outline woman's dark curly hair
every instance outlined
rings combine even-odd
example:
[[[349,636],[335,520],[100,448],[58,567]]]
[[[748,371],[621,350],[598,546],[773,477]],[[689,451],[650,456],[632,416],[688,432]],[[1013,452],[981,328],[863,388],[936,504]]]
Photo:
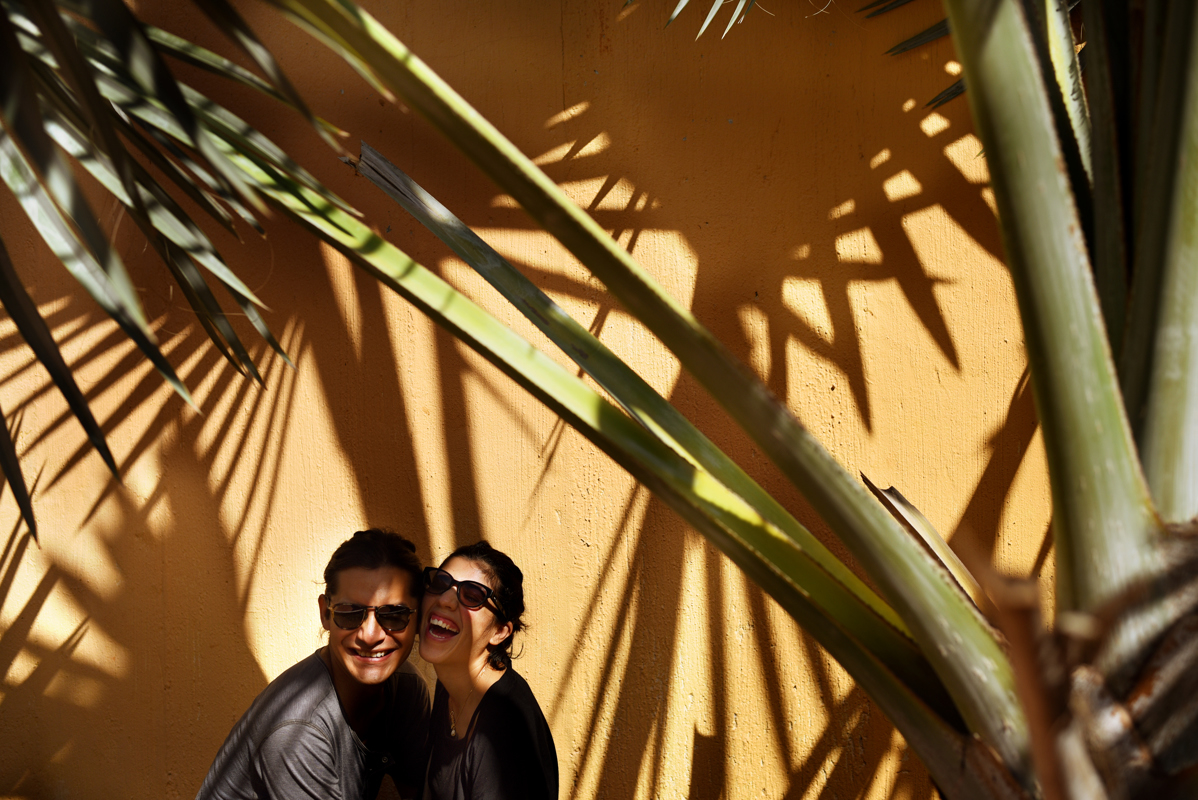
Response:
[[[325,594],[330,597],[337,592],[339,574],[344,570],[356,568],[371,570],[389,566],[397,568],[409,576],[409,586],[411,593],[419,599],[423,593],[423,567],[412,542],[395,532],[385,529],[373,528],[354,533],[352,537],[340,544],[333,554],[324,570]]]
[[[442,568],[451,559],[458,557],[475,562],[492,582],[492,590],[502,609],[502,613],[495,612],[498,620],[512,624],[512,633],[497,645],[488,645],[488,664],[498,670],[505,670],[511,663],[511,647],[516,634],[528,627],[523,619],[524,610],[523,574],[508,555],[494,548],[485,539],[475,543],[460,547],[451,553],[441,564]]]

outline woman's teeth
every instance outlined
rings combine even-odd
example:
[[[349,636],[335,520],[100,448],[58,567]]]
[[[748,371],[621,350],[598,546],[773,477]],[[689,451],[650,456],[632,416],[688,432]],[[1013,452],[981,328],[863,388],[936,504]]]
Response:
[[[447,621],[435,617],[430,619],[428,627],[430,632],[437,635],[448,636],[456,635],[459,632]]]

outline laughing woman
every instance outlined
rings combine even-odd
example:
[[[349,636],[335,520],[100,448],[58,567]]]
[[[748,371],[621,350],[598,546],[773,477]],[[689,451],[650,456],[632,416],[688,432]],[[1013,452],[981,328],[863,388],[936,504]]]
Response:
[[[438,800],[558,800],[558,769],[554,742],[546,720],[527,682],[512,668],[510,654],[513,636],[524,627],[523,574],[508,556],[483,541],[457,549],[438,567],[424,570],[424,591],[420,651],[421,658],[434,666],[437,676],[430,730],[431,753],[424,797]]]

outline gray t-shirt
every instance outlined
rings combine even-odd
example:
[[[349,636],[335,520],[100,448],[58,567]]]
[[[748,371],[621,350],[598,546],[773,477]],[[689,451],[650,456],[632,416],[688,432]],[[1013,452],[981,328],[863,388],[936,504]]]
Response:
[[[367,747],[347,723],[329,672],[318,651],[280,674],[256,699],[234,727],[216,756],[195,800],[299,800],[304,797],[325,800],[373,800],[378,793],[384,773],[390,774],[404,796],[417,793],[422,785],[431,697],[426,683],[410,664],[404,663],[386,683],[383,704]]]

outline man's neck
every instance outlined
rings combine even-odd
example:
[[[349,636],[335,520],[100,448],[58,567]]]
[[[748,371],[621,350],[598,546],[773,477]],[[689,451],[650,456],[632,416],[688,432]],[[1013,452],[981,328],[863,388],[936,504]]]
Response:
[[[379,712],[384,690],[384,685],[364,685],[343,672],[329,656],[326,648],[321,650],[321,656],[329,670],[342,709],[347,721],[358,736],[364,740],[372,722]]]

